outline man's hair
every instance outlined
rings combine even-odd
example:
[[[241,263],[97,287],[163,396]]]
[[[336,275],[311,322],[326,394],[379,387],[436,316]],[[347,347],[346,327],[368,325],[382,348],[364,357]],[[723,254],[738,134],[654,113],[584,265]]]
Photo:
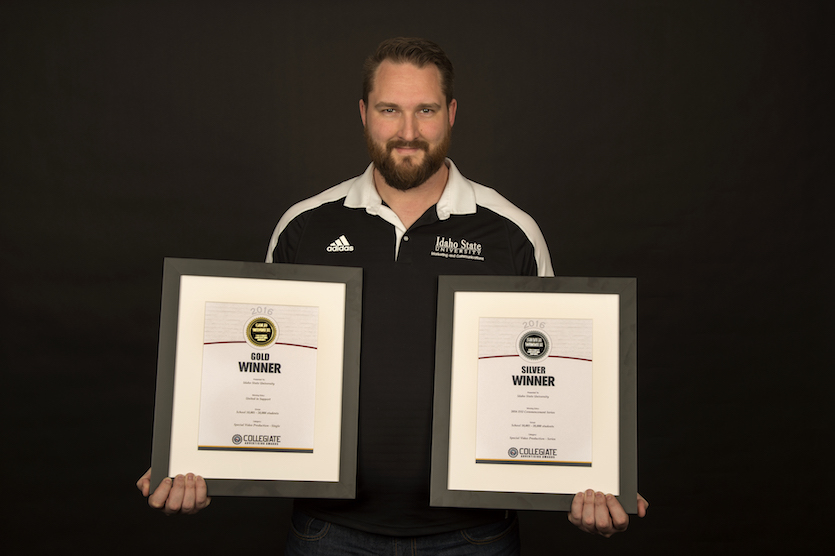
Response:
[[[386,40],[379,44],[376,50],[365,61],[363,68],[363,100],[367,105],[369,94],[374,85],[374,78],[379,65],[385,60],[390,60],[395,63],[410,63],[420,68],[424,68],[428,63],[436,66],[440,72],[441,78],[441,88],[446,98],[447,106],[453,99],[454,70],[451,62],[439,45],[431,41],[420,38],[397,37]]]

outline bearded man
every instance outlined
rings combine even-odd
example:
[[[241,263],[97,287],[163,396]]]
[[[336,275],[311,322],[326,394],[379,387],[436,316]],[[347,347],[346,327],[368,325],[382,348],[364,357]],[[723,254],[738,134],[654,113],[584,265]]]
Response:
[[[516,514],[503,510],[446,508],[429,506],[430,461],[437,285],[439,275],[512,275],[553,276],[549,252],[539,228],[533,219],[492,189],[465,179],[447,156],[457,109],[453,93],[453,65],[437,44],[421,39],[396,38],[384,41],[366,61],[360,112],[371,162],[364,173],[291,207],[281,218],[270,241],[266,262],[363,267],[363,305],[359,426],[356,498],[352,500],[296,499],[286,554],[406,553],[447,554],[518,554],[519,548]],[[569,519],[581,529],[607,536],[626,528],[629,518],[615,498],[590,490],[576,495]],[[149,504],[169,513],[197,511],[208,504],[204,480],[190,475],[165,481],[149,498]],[[639,499],[639,516],[646,512],[646,501]],[[459,253],[454,244],[467,246],[468,253]],[[138,485],[148,495],[145,476]]]

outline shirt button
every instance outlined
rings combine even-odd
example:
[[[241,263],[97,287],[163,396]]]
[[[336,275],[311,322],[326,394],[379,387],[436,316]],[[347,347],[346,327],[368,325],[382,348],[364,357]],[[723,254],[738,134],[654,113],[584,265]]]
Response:
[[[408,235],[404,235],[403,238],[404,241],[409,241],[409,237]]]

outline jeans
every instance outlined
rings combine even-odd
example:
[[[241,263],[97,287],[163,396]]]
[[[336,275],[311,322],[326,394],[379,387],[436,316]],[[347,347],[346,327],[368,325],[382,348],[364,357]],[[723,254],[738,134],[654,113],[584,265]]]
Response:
[[[310,517],[299,512],[294,512],[285,550],[285,556],[433,556],[437,555],[452,556],[518,556],[520,552],[519,529],[516,514],[512,513],[503,521],[453,532],[413,537],[394,537],[363,532]]]

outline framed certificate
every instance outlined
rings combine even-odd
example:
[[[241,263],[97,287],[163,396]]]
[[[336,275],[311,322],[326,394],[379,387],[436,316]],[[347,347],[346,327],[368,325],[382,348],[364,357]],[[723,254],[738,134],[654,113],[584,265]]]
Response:
[[[166,477],[192,472],[206,478],[209,495],[353,498],[355,493],[362,270],[352,268],[166,258],[164,265],[152,459],[151,491]]]
[[[616,495],[627,513],[637,513],[636,380],[637,365],[636,286],[635,278],[565,278],[440,276],[439,285],[430,505],[438,506],[519,509],[568,510],[575,494],[590,488]]]

